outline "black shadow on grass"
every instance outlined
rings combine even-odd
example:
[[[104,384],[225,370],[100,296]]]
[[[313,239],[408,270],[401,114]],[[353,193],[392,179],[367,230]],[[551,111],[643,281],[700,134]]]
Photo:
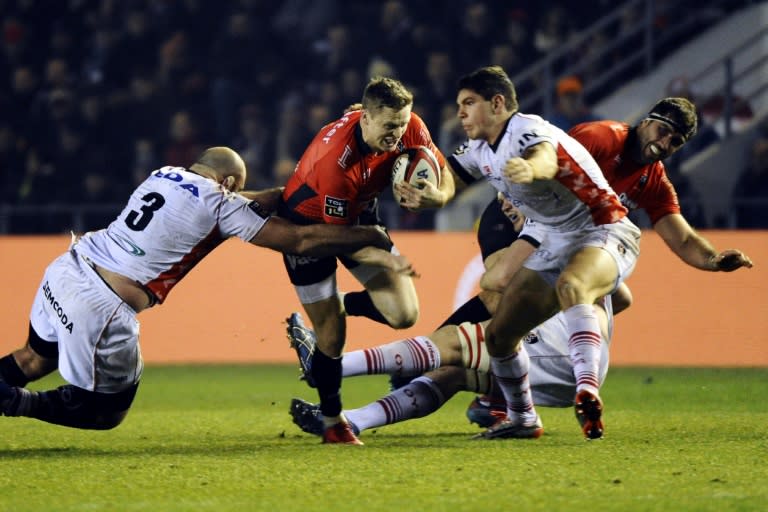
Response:
[[[0,450],[0,460],[8,460],[38,458],[66,458],[132,456],[183,455],[203,456],[207,455],[219,457],[223,454],[249,454],[264,448],[257,443],[252,444],[232,445],[211,445],[204,447],[191,445],[178,445],[168,446],[146,445],[129,448],[116,448],[110,449],[106,448],[60,447],[10,449]]]

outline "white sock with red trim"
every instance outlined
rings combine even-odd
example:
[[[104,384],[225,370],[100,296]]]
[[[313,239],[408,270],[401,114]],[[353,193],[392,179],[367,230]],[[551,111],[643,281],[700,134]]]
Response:
[[[445,403],[445,399],[439,388],[429,377],[421,376],[416,378],[408,384],[392,392],[385,397],[359,409],[345,410],[344,413],[349,422],[350,422],[361,431],[367,429],[425,416],[437,410]]]
[[[579,304],[566,309],[564,313],[569,334],[569,340],[568,345],[577,385],[577,391],[586,390],[599,397],[599,371],[601,355],[601,338],[599,322],[592,304]]]
[[[536,420],[537,414],[534,407],[528,375],[530,364],[530,360],[523,343],[520,343],[520,351],[504,357],[490,357],[491,368],[497,383],[503,393],[507,407],[507,415],[510,420],[526,424]]]
[[[422,374],[440,367],[441,363],[439,348],[428,338],[424,336],[419,336],[368,349],[354,351],[343,354],[342,365],[343,377],[362,375],[380,374],[401,375],[405,376]]]

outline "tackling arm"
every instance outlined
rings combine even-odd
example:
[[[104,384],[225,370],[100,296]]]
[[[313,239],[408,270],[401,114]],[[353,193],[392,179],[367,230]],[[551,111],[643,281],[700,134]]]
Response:
[[[371,246],[389,251],[393,245],[383,228],[376,226],[351,226],[324,224],[315,224],[299,226],[279,217],[271,217],[258,233],[251,239],[250,243],[284,253],[308,256],[321,257],[353,252],[364,247]]]
[[[273,188],[255,191],[241,191],[240,194],[250,200],[255,201],[262,207],[263,212],[270,213],[276,210],[280,197],[284,191],[284,187],[275,187]]]
[[[682,260],[689,265],[702,270],[711,271],[723,271],[730,272],[742,267],[751,268],[753,264],[751,260],[739,250],[729,249],[719,253],[706,239],[695,232],[682,215],[678,214],[668,214],[660,219],[653,227],[673,252]]]

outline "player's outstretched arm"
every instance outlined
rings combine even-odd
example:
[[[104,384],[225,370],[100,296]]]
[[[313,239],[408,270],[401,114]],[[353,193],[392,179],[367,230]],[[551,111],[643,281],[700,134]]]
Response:
[[[258,233],[251,239],[250,243],[284,253],[317,257],[322,257],[353,252],[365,247],[370,246],[389,251],[393,244],[384,230],[377,226],[351,226],[324,224],[316,224],[300,226],[278,217],[271,217]]]
[[[283,193],[284,187],[276,187],[268,189],[251,191],[252,190],[242,191],[239,193],[250,200],[256,201],[261,206],[261,210],[266,213],[271,213],[276,210],[280,197]]]
[[[709,271],[719,271],[730,272],[742,267],[752,268],[753,264],[750,258],[740,251],[735,249],[730,249],[719,252],[703,237],[696,232],[680,214],[668,214],[660,219],[653,227],[674,253],[687,264],[699,269]]]

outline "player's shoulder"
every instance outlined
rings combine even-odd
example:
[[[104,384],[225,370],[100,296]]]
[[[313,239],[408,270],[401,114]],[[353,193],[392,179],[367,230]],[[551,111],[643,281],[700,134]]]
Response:
[[[180,188],[190,190],[198,190],[202,188],[212,188],[218,185],[214,181],[182,167],[176,166],[164,166],[150,172],[142,186],[148,186],[151,188]]]
[[[181,167],[166,166],[152,172],[148,178],[133,194],[143,202],[147,202],[147,193],[151,192],[160,196],[150,200],[157,207],[170,203],[174,208],[191,212],[203,206],[210,210],[215,209],[220,202],[223,196],[231,201],[231,193],[222,187],[217,181]]]
[[[312,144],[320,144],[328,146],[338,146],[343,147],[350,139],[354,139],[355,129],[359,123],[361,115],[361,111],[355,110],[346,113],[341,117],[326,124],[318,133]]]
[[[424,120],[420,115],[415,112],[411,112],[411,114],[408,125],[410,129],[410,127],[417,127],[426,126],[426,124]]]
[[[561,137],[561,131],[555,126],[551,124],[539,115],[522,113],[519,112],[512,115],[507,124],[503,135],[502,142],[503,144],[505,139],[514,143],[526,145],[533,140],[537,142],[543,139],[548,139],[552,141]]]
[[[589,148],[600,148],[621,150],[626,142],[629,132],[629,125],[619,121],[605,120],[587,122],[576,125],[569,130],[568,134],[582,144]]]
[[[578,124],[571,128],[568,133],[572,136],[576,137],[583,136],[593,138],[608,138],[614,140],[625,140],[629,132],[629,125],[623,122],[612,120],[601,120],[597,121],[591,121]]]
[[[659,161],[648,165],[648,175],[650,180],[667,189],[674,191],[674,187],[667,173],[663,162]]]
[[[456,147],[451,156],[458,157],[463,157],[468,156],[479,151],[484,144],[487,145],[485,141],[478,139],[477,140],[467,139]]]
[[[529,114],[517,112],[509,119],[506,130],[508,132],[512,132],[516,130],[523,130],[538,127],[543,127],[549,124],[540,116],[533,114]]]

